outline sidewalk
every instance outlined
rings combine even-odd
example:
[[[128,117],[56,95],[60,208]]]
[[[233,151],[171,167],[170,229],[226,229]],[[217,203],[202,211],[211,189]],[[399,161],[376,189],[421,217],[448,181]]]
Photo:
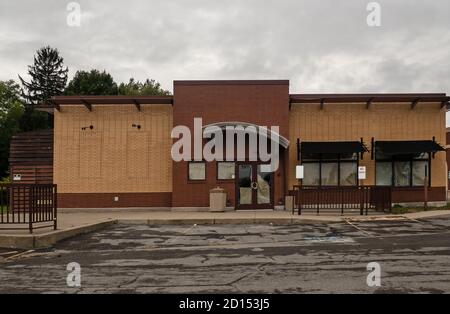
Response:
[[[412,219],[418,219],[446,215],[450,215],[450,210],[437,210],[411,213],[398,215],[390,214],[381,214],[380,213],[360,216],[358,211],[350,215],[342,215],[338,214],[328,215],[323,214],[317,215],[311,213],[299,215],[296,213],[292,215],[290,211],[275,211],[253,210],[244,211],[212,212],[166,211],[124,210],[113,211],[100,209],[95,211],[75,212],[61,212],[58,217],[61,228],[65,226],[73,226],[111,220],[115,220],[121,223],[150,224],[196,224],[255,223],[291,223],[338,222],[347,219],[381,219],[394,216],[399,217],[406,217]]]
[[[99,209],[88,211],[62,211],[58,213],[58,230],[47,229],[37,229],[32,235],[24,230],[18,231],[0,230],[0,247],[19,248],[34,248],[49,247],[61,240],[81,234],[101,229],[116,223],[161,225],[167,224],[271,224],[319,223],[338,222],[348,219],[354,220],[393,219],[397,218],[420,219],[445,215],[450,215],[450,210],[439,210],[396,215],[390,214],[382,215],[378,214],[365,216],[355,215],[299,215],[284,211],[236,211],[219,213],[203,212],[196,212],[140,210],[106,210]]]

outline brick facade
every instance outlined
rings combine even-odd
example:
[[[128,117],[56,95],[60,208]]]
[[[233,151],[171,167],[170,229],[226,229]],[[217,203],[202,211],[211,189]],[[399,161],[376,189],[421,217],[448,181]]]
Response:
[[[172,107],[168,105],[143,105],[140,112],[132,105],[106,105],[95,107],[91,113],[83,106],[66,106],[59,112],[55,112],[54,159],[54,181],[58,186],[58,190],[61,195],[72,194],[82,196],[87,193],[102,195],[109,193],[166,193],[172,193],[172,160],[170,155],[171,141],[170,134],[172,127]],[[78,202],[65,202],[68,196],[64,196],[61,203],[61,207],[70,207]],[[139,201],[134,202],[130,201],[126,204],[131,207],[145,205]],[[92,202],[92,207],[97,207],[99,202]],[[170,202],[166,201],[163,205],[170,206]],[[165,195],[163,199],[168,200]],[[106,202],[112,205],[117,204]],[[79,201],[84,204],[84,200]]]
[[[229,121],[245,122],[267,127],[274,126],[280,126],[280,134],[288,138],[289,102],[289,86],[288,81],[212,82],[180,82],[174,81],[174,106],[173,117],[174,125],[185,125],[193,130],[193,118],[202,117],[204,125],[220,122]],[[187,162],[173,162],[173,192],[172,207],[206,207],[209,203],[209,190],[220,185],[227,191],[229,202],[234,206],[236,202],[234,182],[225,183],[217,181],[216,168],[216,162],[207,163],[207,179],[205,183],[187,182]],[[284,159],[275,175],[274,190],[274,197],[275,205],[284,195],[285,189],[284,174]]]
[[[236,203],[236,184],[234,180],[217,180],[217,162],[206,162],[206,180],[195,182],[188,180],[188,162],[174,162],[171,157],[171,131],[174,126],[183,125],[193,129],[193,118],[201,117],[204,125],[229,121],[249,123],[259,126],[279,126],[281,135],[290,141],[289,148],[280,147],[280,166],[273,176],[273,207],[283,203],[283,198],[297,181],[295,177],[295,167],[298,163],[296,141],[359,141],[362,137],[365,144],[369,146],[372,138],[376,140],[435,140],[442,145],[446,142],[445,121],[446,108],[442,104],[446,97],[441,94],[433,94],[430,101],[411,102],[411,96],[404,96],[402,101],[374,101],[369,103],[351,95],[336,96],[336,101],[327,102],[317,101],[293,103],[288,81],[175,81],[174,86],[174,96],[158,99],[92,96],[88,100],[90,105],[82,104],[83,96],[55,98],[55,103],[62,104],[54,112],[54,183],[58,184],[60,207],[82,208],[117,207],[162,207],[166,208],[207,207],[209,203],[209,190],[218,186],[226,189],[228,205],[234,207]],[[431,162],[431,174],[430,201],[442,201],[446,200],[447,172],[446,153],[437,152]],[[420,201],[420,187],[394,188],[393,198],[395,202]],[[375,185],[375,163],[368,152],[359,164],[367,167],[367,178],[362,184]]]

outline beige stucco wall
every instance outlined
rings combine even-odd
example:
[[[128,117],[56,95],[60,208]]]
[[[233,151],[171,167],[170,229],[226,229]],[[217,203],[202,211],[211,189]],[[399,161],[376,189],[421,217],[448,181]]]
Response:
[[[431,140],[434,135],[438,143],[445,147],[445,109],[441,108],[440,103],[420,103],[412,110],[410,103],[373,103],[368,110],[365,103],[337,104],[325,104],[321,111],[320,104],[315,104],[293,104],[290,112],[289,133],[291,145],[289,151],[288,184],[289,189],[298,182],[295,178],[295,167],[298,163],[296,153],[296,142],[298,137],[302,141],[359,141],[362,136],[369,151],[372,137],[376,140]],[[432,160],[431,169],[432,186],[446,186],[446,152],[438,152]],[[366,166],[367,178],[362,184],[369,185],[375,184],[375,161],[370,159],[370,153],[366,153],[359,165]]]
[[[172,127],[172,105],[141,105],[140,113],[134,105],[94,105],[91,113],[83,106],[63,106],[61,112],[55,111],[54,123],[54,181],[58,186],[58,193],[91,193],[132,192],[172,192],[172,160],[170,154],[172,142],[170,135]],[[131,125],[142,125],[140,130]],[[90,125],[94,126],[93,130],[88,129]],[[86,131],[81,129],[87,127]]]

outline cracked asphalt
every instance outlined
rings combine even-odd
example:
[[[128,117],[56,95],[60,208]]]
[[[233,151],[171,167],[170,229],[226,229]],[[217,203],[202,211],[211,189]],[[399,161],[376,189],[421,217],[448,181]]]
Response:
[[[107,229],[77,237],[61,242],[52,249],[16,252],[0,248],[0,293],[450,293],[450,215],[438,218],[419,220],[400,219],[385,220],[283,225],[212,225],[174,226],[116,225]],[[69,272],[65,267],[73,261],[81,265],[81,287],[68,287],[65,280]],[[369,262],[378,262],[381,267],[381,287],[369,287],[365,281],[369,272],[366,267]]]

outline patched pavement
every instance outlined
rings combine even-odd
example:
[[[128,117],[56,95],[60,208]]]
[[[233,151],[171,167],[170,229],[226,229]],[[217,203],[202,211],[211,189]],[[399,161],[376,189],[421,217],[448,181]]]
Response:
[[[0,249],[0,293],[232,293],[450,293],[450,215],[439,218],[416,220],[405,218],[381,220],[349,220],[345,222],[281,225],[190,225],[177,226],[119,225],[61,242],[52,249],[32,251],[21,251]],[[65,268],[71,261],[81,264],[81,288],[67,287],[66,278],[69,273]],[[378,262],[381,267],[381,287],[369,287],[365,281],[369,272],[366,267],[369,262]]]

